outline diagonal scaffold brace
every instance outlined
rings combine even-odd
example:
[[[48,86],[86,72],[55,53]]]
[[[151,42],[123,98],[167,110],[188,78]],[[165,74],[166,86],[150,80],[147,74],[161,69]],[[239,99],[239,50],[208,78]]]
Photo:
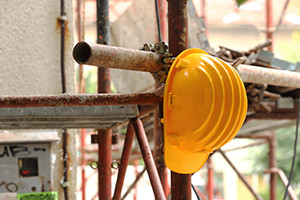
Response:
[[[150,181],[154,194],[155,198],[158,200],[166,200],[166,199],[162,185],[157,171],[148,141],[141,120],[138,118],[132,118],[127,126],[127,130],[121,159],[120,164],[117,181],[114,194],[112,200],[119,200],[121,197],[121,193],[125,176],[126,171],[129,160],[132,145],[134,137],[134,132],[135,132],[141,152],[149,177]]]

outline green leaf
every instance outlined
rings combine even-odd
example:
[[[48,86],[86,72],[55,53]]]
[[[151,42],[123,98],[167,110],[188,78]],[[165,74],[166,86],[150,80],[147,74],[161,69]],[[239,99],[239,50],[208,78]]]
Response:
[[[236,0],[236,1],[238,8],[240,6],[248,0]]]

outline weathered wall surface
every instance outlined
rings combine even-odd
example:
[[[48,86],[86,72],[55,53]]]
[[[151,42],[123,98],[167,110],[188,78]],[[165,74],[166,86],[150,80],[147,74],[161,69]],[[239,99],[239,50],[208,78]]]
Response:
[[[111,45],[116,46],[126,47],[127,48],[138,49],[143,46],[144,43],[149,43],[153,44],[157,42],[156,37],[157,32],[156,27],[156,21],[155,14],[154,1],[144,0],[139,0],[134,2],[132,6],[121,16],[119,20],[111,24]],[[118,92],[139,92],[153,87],[155,82],[151,74],[146,72],[141,72],[121,70],[112,69],[111,72],[112,80]]]
[[[57,19],[60,14],[60,1],[49,1],[45,0],[35,1],[9,0],[1,0],[0,3],[0,58],[1,73],[0,74],[0,94],[5,95],[40,94],[61,93],[60,58],[60,28]],[[74,91],[74,72],[73,61],[71,56],[71,52],[73,44],[72,36],[72,0],[66,0],[66,12],[71,23],[68,24],[68,33],[66,39],[66,67],[68,87],[67,90],[70,92]]]
[[[57,94],[62,93],[60,63],[60,27],[57,19],[60,15],[60,1],[41,0],[37,1],[9,0],[0,0],[0,43],[0,95]],[[74,93],[75,89],[74,84],[74,66],[71,54],[73,45],[73,15],[72,0],[65,0],[65,8],[68,20],[66,38],[66,43],[65,58],[67,90],[68,93]],[[53,171],[53,184],[52,189],[59,192],[59,199],[63,199],[63,191],[60,182],[63,173],[62,166],[61,149],[62,143],[61,140],[53,145],[51,149],[56,156],[53,157],[54,166]],[[69,199],[76,199],[75,194],[76,172],[72,170],[76,168],[75,134],[69,134],[68,139],[68,153],[70,162],[69,171],[69,180],[70,184],[69,191]]]

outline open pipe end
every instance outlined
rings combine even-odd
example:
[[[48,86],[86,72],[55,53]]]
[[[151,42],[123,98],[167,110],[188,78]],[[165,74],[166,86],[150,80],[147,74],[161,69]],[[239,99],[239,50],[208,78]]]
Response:
[[[85,42],[80,42],[78,43],[77,43],[73,50],[73,57],[77,63],[82,64],[86,64],[91,56],[91,48],[89,44]]]

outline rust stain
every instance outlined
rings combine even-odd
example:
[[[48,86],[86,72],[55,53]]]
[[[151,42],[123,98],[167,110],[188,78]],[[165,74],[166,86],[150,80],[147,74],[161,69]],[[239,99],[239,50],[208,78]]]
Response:
[[[105,105],[120,105],[118,104],[127,105],[134,105],[138,104],[145,105],[154,104],[162,102],[162,94],[150,93],[134,93],[132,94],[108,94],[86,95],[66,95],[68,94],[60,95],[52,95],[30,96],[22,96],[0,97],[0,107],[53,107],[74,106],[82,106]]]
[[[70,34],[69,21],[65,20],[67,21],[64,21],[65,29],[65,37],[66,43],[70,44],[68,43],[70,43]],[[59,19],[56,20],[56,25],[55,30],[57,33],[61,33],[61,27],[62,21]]]
[[[70,171],[70,167],[71,169],[70,164],[71,166],[74,160],[70,153],[69,149],[67,148],[71,146],[72,145],[69,145],[72,141],[70,137],[70,135],[67,131],[66,133],[67,147],[66,146],[67,151],[66,153],[67,159],[67,163],[68,163],[66,167],[66,169],[67,173],[66,171],[68,178],[72,173]]]
[[[69,44],[70,40],[70,32],[69,25],[69,21],[65,21],[65,39]]]
[[[61,28],[60,30],[61,23],[59,19],[57,19],[56,22],[55,30],[56,32],[60,32]]]

